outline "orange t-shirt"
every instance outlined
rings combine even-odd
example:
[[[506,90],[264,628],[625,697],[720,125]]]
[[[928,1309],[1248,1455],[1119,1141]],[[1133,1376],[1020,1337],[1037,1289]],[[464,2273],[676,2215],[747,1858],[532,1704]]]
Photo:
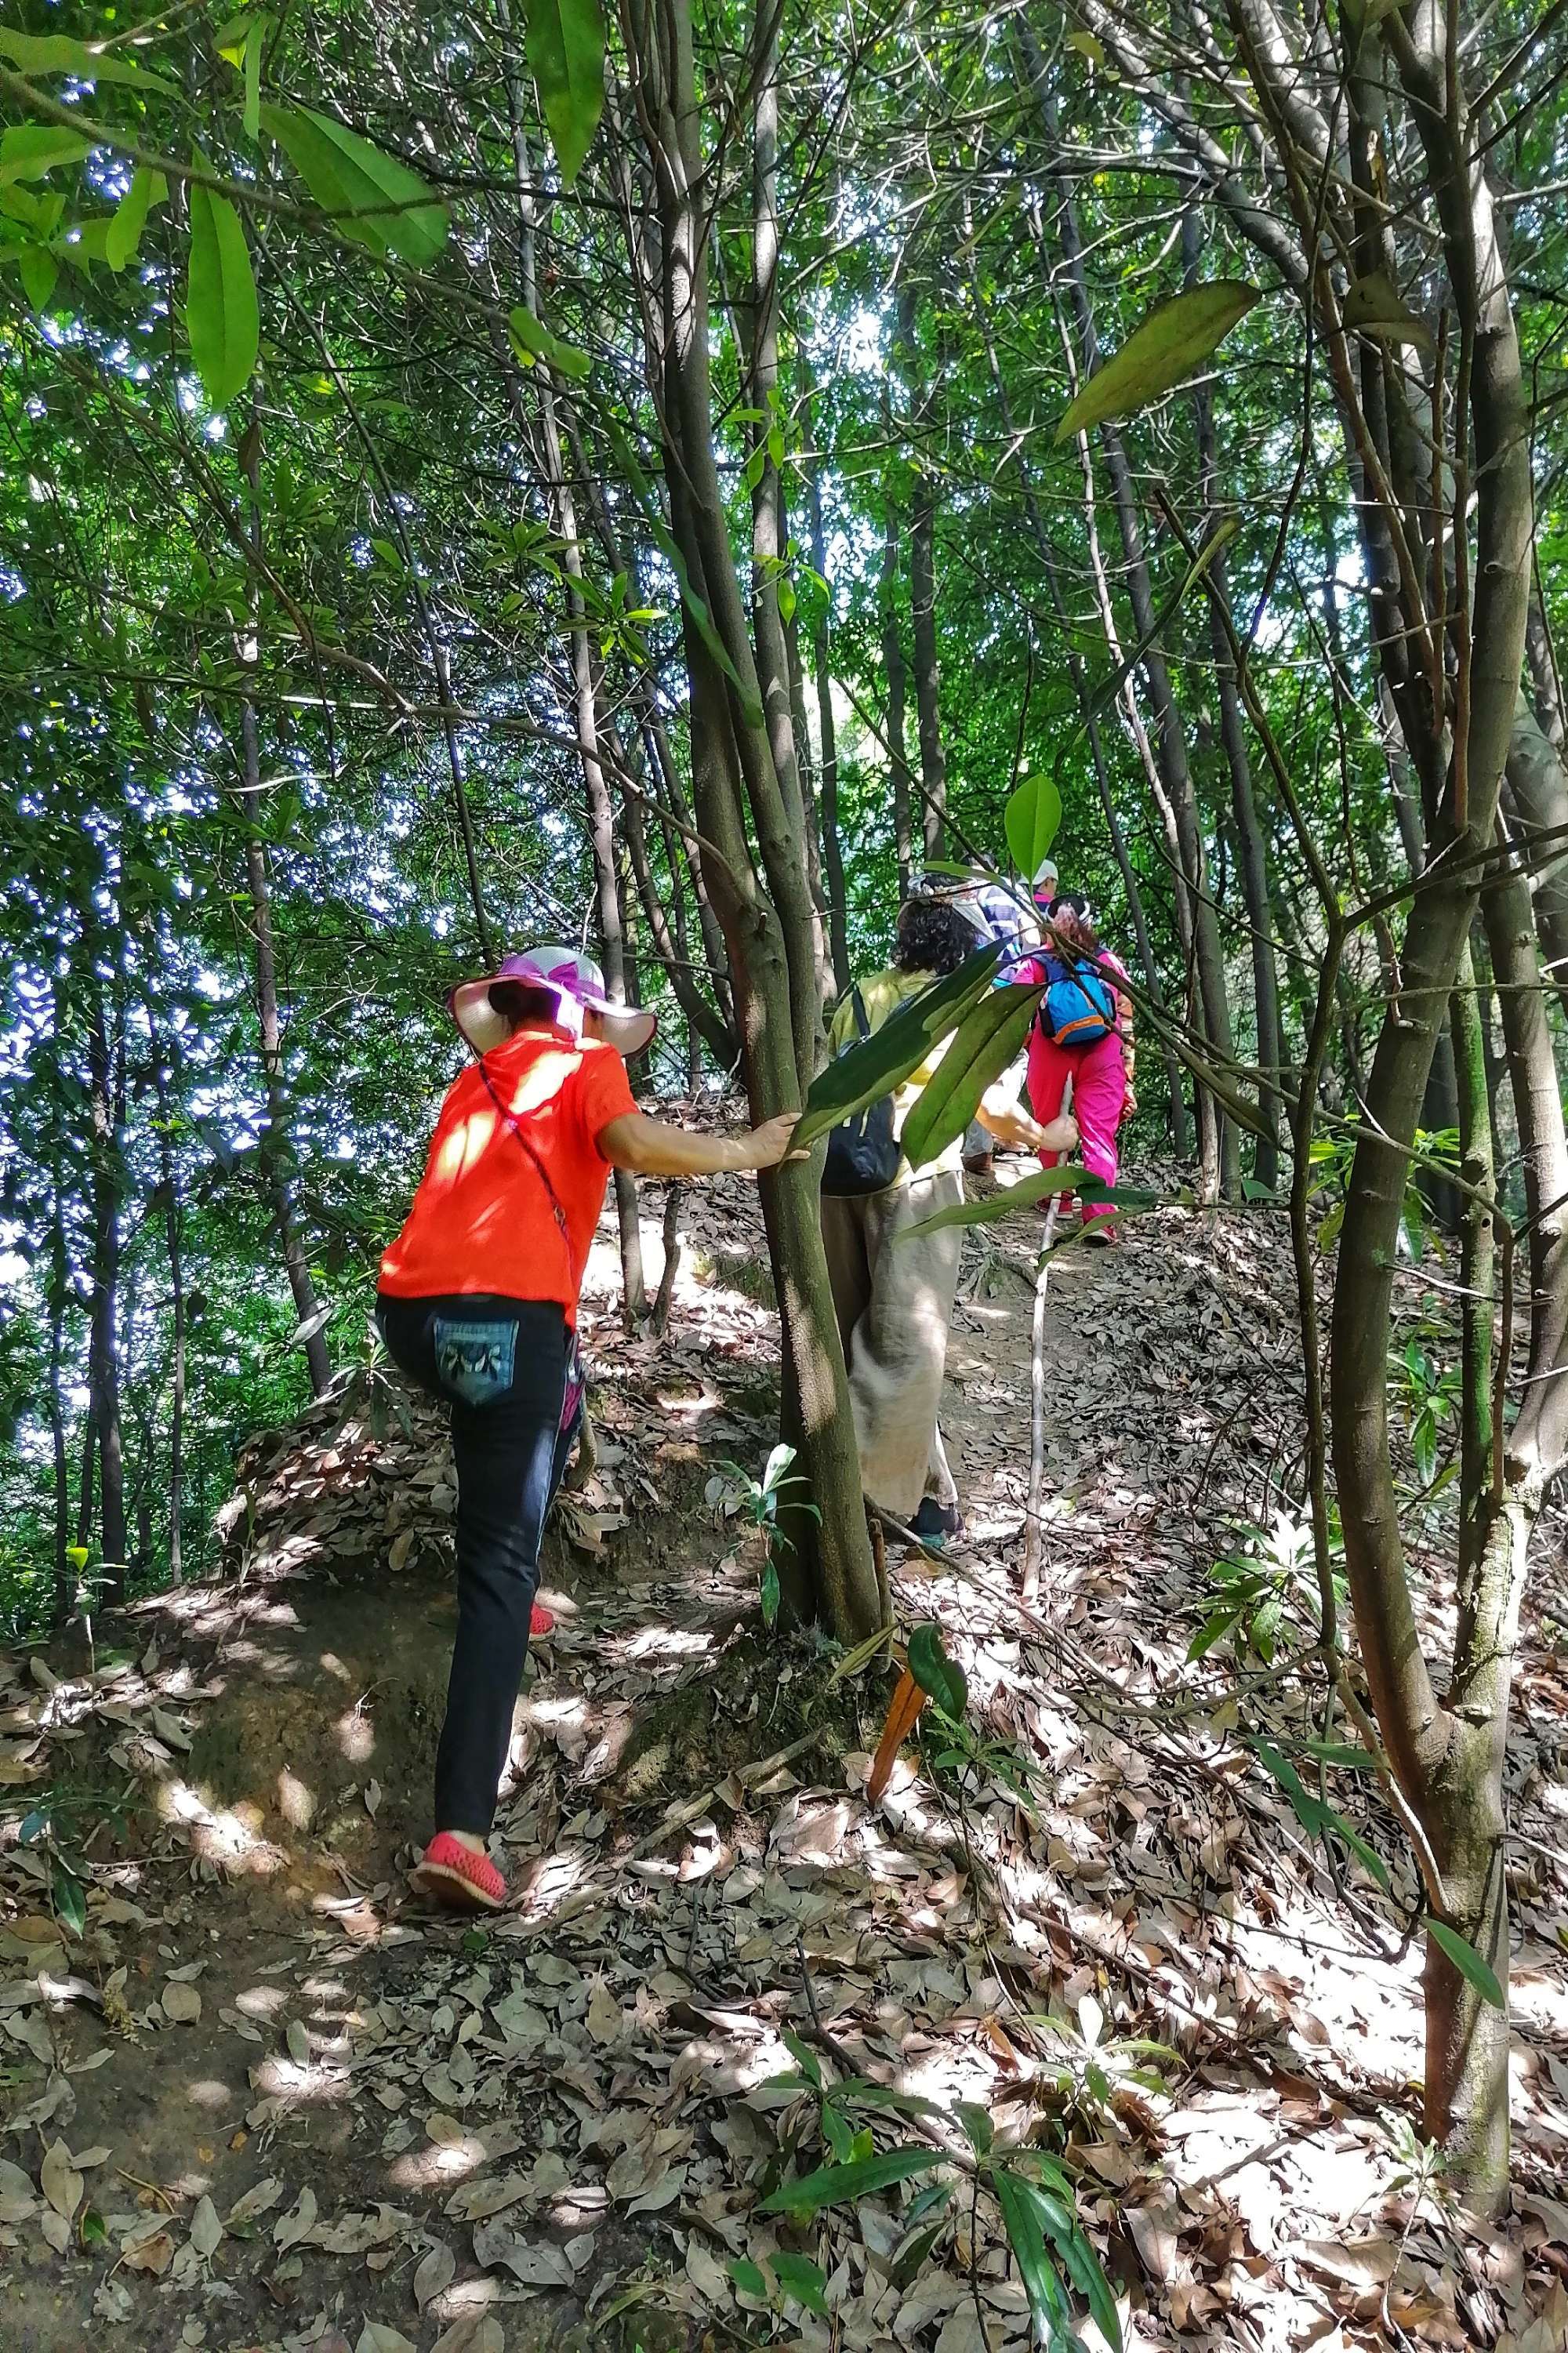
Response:
[[[446,1094],[419,1187],[402,1231],[381,1261],[379,1288],[396,1298],[475,1293],[560,1303],[574,1324],[581,1282],[604,1201],[610,1167],[597,1143],[606,1124],[637,1110],[623,1061],[613,1047],[599,1041],[565,1039],[555,1032],[523,1031],[459,1074]],[[517,1118],[548,1177],[568,1224],[563,1235],[543,1178],[485,1086],[486,1071],[502,1105]]]

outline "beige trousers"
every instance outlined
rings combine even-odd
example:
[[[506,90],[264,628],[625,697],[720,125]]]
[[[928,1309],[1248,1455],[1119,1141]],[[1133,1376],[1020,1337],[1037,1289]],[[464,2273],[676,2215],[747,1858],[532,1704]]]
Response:
[[[964,1198],[962,1173],[939,1170],[861,1198],[822,1197],[822,1228],[836,1311],[846,1357],[864,1491],[868,1496],[904,1521],[910,1519],[926,1492],[949,1504],[956,1494],[937,1422],[963,1231],[956,1226],[910,1240],[897,1240],[909,1226]]]

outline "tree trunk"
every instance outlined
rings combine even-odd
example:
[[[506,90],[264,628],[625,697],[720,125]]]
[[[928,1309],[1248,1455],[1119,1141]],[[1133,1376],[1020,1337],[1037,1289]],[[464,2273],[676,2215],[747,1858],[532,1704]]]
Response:
[[[172,1345],[168,1511],[168,1552],[171,1582],[177,1586],[183,1581],[184,1423],[186,1369],[186,1302],[184,1272],[183,1220],[173,1145],[167,1076],[155,1029],[153,1054],[158,1114],[160,1187],[163,1200],[165,1242],[171,1282]]]
[[[941,676],[936,614],[936,571],[934,540],[934,496],[928,465],[922,463],[917,471],[910,503],[910,598],[919,749],[921,759],[923,847],[926,860],[941,860],[946,856],[946,774],[940,711]],[[899,295],[900,335],[909,355],[911,388],[919,373],[915,299],[906,281]]]
[[[897,511],[889,496],[887,506],[880,591],[882,655],[887,681],[887,736],[900,903],[910,894],[913,870],[910,783],[906,738],[907,672],[898,611],[897,585],[900,559],[900,533]]]
[[[634,29],[645,79],[638,110],[658,208],[658,284],[643,283],[646,317],[658,322],[648,358],[660,387],[659,414],[673,533],[730,669],[726,672],[684,597],[682,619],[689,677],[693,796],[699,828],[718,854],[708,878],[729,951],[749,1099],[754,1118],[800,1104],[821,1051],[819,931],[807,878],[797,777],[774,766],[771,730],[737,578],[714,450],[709,349],[707,164],[702,152],[688,1],[633,0]],[[784,1342],[783,1427],[798,1446],[801,1473],[822,1518],[791,1514],[785,1594],[850,1641],[877,1628],[882,1609],[861,1499],[858,1458],[820,1229],[816,1155],[773,1170],[761,1184]],[[650,259],[647,243],[632,246],[634,270]]]
[[[839,829],[838,766],[829,660],[829,596],[817,590],[821,602],[816,608],[812,637],[820,755],[820,787],[818,800],[824,883],[826,895],[831,957],[838,994],[842,996],[851,985],[847,928],[845,873]],[[813,568],[823,581],[826,580],[826,560],[818,468],[814,462],[808,473],[809,522]]]
[[[294,1211],[292,1150],[281,1048],[281,1032],[269,882],[262,830],[264,813],[258,724],[255,699],[248,691],[241,700],[241,754],[238,805],[246,822],[246,865],[251,912],[260,1057],[266,1111],[258,1145],[258,1157],[299,1324],[308,1334],[303,1344],[312,1394],[321,1397],[331,1382],[331,1367],[311,1273]],[[252,545],[260,550],[260,424],[254,408],[241,444],[241,460],[247,489]],[[259,635],[253,617],[242,637],[239,650],[242,668],[253,678],[259,668]]]
[[[89,1061],[93,1146],[91,1302],[89,1355],[89,1392],[97,1457],[103,1600],[110,1606],[123,1599],[126,1559],[123,1465],[121,1416],[119,1327],[120,1223],[124,1181],[119,1113],[123,1094],[123,1032],[121,1008],[115,1004],[112,1046],[105,1015],[102,984],[95,974],[89,980]],[[84,1459],[83,1495],[90,1495],[90,1474]]]

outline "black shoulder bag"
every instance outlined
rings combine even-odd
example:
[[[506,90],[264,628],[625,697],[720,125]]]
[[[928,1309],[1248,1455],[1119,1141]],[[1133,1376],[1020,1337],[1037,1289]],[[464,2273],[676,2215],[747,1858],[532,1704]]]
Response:
[[[824,1195],[843,1198],[859,1197],[888,1189],[896,1177],[901,1155],[894,1127],[894,1107],[891,1094],[878,1099],[837,1125],[828,1135],[821,1189]],[[872,1033],[858,987],[852,994],[853,1012],[861,1040],[868,1039]]]

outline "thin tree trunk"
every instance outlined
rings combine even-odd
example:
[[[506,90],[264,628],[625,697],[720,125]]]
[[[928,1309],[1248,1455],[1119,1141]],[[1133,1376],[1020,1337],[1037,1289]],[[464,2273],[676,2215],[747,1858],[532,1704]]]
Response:
[[[184,1425],[186,1370],[186,1302],[184,1270],[183,1221],[172,1135],[167,1072],[154,1031],[153,1055],[158,1115],[160,1186],[163,1199],[164,1229],[171,1283],[172,1346],[168,1504],[168,1548],[171,1582],[177,1586],[183,1581]]]
[[[900,563],[900,532],[898,515],[889,497],[887,507],[880,589],[882,656],[887,682],[887,738],[889,758],[889,784],[900,903],[910,893],[913,869],[910,782],[906,743],[907,672],[898,611],[897,584]]]
[[[928,862],[946,856],[946,772],[940,709],[941,673],[936,615],[935,506],[930,467],[922,464],[916,473],[910,514],[911,621],[918,737],[921,762],[923,848]],[[907,352],[912,393],[919,378],[915,300],[907,280],[899,294],[900,337]],[[923,412],[922,392],[914,395]]]
[[[836,982],[840,997],[850,987],[851,980],[847,944],[845,873],[839,829],[838,766],[829,660],[829,598],[823,594],[813,627],[813,651],[821,770],[818,803],[824,881],[827,905],[830,947]],[[808,510],[813,567],[821,579],[826,579],[826,557],[818,467],[814,463],[808,472]]]
[[[237,799],[247,824],[246,858],[253,938],[260,1057],[266,1111],[258,1145],[258,1155],[299,1325],[307,1335],[303,1343],[312,1394],[320,1397],[330,1384],[331,1369],[318,1299],[293,1206],[293,1158],[283,1062],[270,891],[262,831],[264,814],[258,723],[254,695],[247,691],[241,701],[241,776]],[[254,408],[241,444],[241,464],[247,483],[251,542],[259,552],[261,538],[259,475],[261,423]],[[259,668],[259,635],[253,617],[247,624],[239,647],[242,668],[253,679]]]
[[[124,1050],[121,1011],[114,1008],[115,1034],[112,1045],[105,1015],[102,984],[95,975],[90,981],[89,1039],[89,1091],[93,1145],[93,1198],[92,1294],[89,1359],[90,1412],[96,1440],[104,1602],[112,1605],[123,1599],[126,1559],[123,1461],[121,1419],[119,1327],[120,1221],[123,1183],[120,1125],[115,1113],[121,1089],[116,1072]],[[90,1496],[90,1472],[84,1459],[83,1497]]]
[[[1220,607],[1230,603],[1224,553],[1211,562],[1210,629],[1220,716],[1220,737],[1229,773],[1242,892],[1249,926],[1259,1083],[1256,1102],[1262,1130],[1255,1142],[1254,1178],[1273,1192],[1279,1170],[1279,1082],[1283,1056],[1279,1026],[1278,978],[1271,930],[1265,842],[1258,816],[1238,680]],[[1192,394],[1204,512],[1203,540],[1206,545],[1220,522],[1216,448],[1212,400],[1202,385]],[[1195,211],[1190,206],[1184,221],[1184,250],[1188,284],[1196,281],[1200,242]]]
[[[808,883],[798,794],[774,766],[761,681],[737,578],[715,456],[710,366],[708,160],[702,153],[689,0],[631,0],[629,26],[643,73],[637,103],[655,181],[659,224],[658,285],[642,286],[651,337],[673,534],[734,676],[725,674],[683,598],[682,623],[689,682],[693,795],[700,829],[719,853],[709,880],[729,946],[750,1103],[755,1117],[800,1104],[821,1052],[819,926]],[[881,1623],[881,1604],[861,1498],[858,1458],[820,1229],[817,1162],[785,1163],[761,1184],[784,1342],[783,1427],[822,1519],[792,1513],[785,1599],[819,1613],[843,1639],[856,1640]],[[646,260],[646,248],[633,240],[633,267]]]

